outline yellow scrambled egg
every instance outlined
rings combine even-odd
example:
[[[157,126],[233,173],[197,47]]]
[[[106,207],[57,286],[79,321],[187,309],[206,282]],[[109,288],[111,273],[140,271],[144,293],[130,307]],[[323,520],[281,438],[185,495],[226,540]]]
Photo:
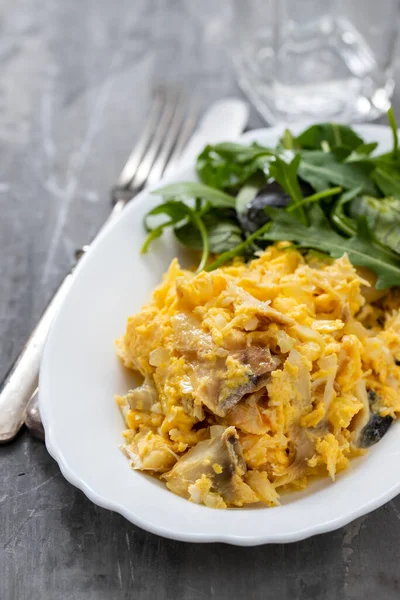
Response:
[[[262,502],[269,506],[278,505],[281,489],[305,487],[311,477],[328,474],[333,480],[337,472],[347,468],[350,458],[365,452],[365,448],[379,440],[400,411],[400,325],[398,292],[393,290],[383,295],[368,286],[346,257],[334,261],[304,256],[292,248],[279,244],[267,249],[256,259],[246,264],[240,260],[209,273],[204,271],[198,274],[185,270],[174,260],[148,305],[129,319],[125,334],[117,343],[118,353],[126,367],[139,372],[145,379],[140,387],[117,399],[126,423],[122,448],[133,468],[146,471],[163,479],[170,490],[192,501],[219,508]]]

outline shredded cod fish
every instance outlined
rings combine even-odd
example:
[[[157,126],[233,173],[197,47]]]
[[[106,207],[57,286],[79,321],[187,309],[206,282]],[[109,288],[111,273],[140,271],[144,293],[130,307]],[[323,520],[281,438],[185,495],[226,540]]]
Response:
[[[140,373],[144,379],[140,387],[116,398],[126,424],[122,448],[132,467],[160,478],[171,491],[193,502],[215,508],[238,507],[259,502],[275,507],[283,490],[304,488],[314,476],[328,475],[333,481],[337,473],[347,468],[351,458],[364,453],[366,448],[380,440],[400,412],[400,326],[398,289],[376,294],[366,270],[357,272],[346,256],[336,260],[307,257],[281,242],[266,249],[259,258],[246,264],[240,260],[209,273],[204,271],[196,275],[173,261],[160,286],[154,291],[150,303],[128,320],[125,335],[117,341],[117,351],[125,366]]]

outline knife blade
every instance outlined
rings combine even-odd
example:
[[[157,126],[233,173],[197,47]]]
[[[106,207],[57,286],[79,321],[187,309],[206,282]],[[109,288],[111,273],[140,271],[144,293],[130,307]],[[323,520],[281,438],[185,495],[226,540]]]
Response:
[[[241,99],[235,98],[226,98],[215,102],[206,112],[200,122],[198,127],[186,146],[179,162],[179,167],[190,166],[195,160],[197,156],[207,144],[214,144],[235,139],[243,132],[247,124],[249,116],[249,105]]]

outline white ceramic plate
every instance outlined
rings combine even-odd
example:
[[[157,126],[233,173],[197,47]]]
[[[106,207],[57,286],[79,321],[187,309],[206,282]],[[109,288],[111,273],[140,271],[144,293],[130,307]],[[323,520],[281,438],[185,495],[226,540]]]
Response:
[[[47,341],[40,376],[40,410],[45,424],[47,449],[58,463],[65,477],[84,492],[94,503],[120,513],[133,523],[151,532],[174,539],[199,542],[217,541],[243,545],[294,541],[335,529],[380,506],[400,492],[400,425],[394,425],[380,443],[373,447],[367,456],[353,462],[350,468],[333,483],[328,479],[315,483],[303,492],[284,496],[282,506],[275,508],[249,508],[220,511],[193,504],[169,492],[163,484],[148,476],[131,470],[127,460],[118,449],[124,424],[113,399],[115,393],[125,393],[131,382],[115,356],[114,339],[123,333],[128,315],[136,312],[147,299],[178,250],[172,238],[158,241],[146,257],[138,254],[144,237],[142,217],[151,207],[159,202],[159,198],[144,191],[123,213],[120,218],[105,230],[79,265],[73,285],[53,325]],[[368,125],[355,128],[368,141],[379,141],[382,152],[390,149],[391,137],[389,128]],[[267,145],[275,145],[283,127],[249,132],[241,138],[245,142],[256,140]],[[174,180],[194,180],[194,170],[187,169],[175,175]]]

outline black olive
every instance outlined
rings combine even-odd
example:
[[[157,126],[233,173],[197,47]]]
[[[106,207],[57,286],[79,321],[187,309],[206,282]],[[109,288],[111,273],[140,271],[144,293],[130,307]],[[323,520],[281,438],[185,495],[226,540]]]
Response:
[[[264,209],[265,207],[284,208],[289,204],[291,198],[276,181],[273,181],[259,191],[256,197],[247,204],[247,209],[239,218],[242,228],[249,234],[253,233],[270,220]],[[301,181],[300,185],[303,195],[306,196],[313,194],[313,190],[309,184]]]
[[[372,389],[367,390],[370,412],[370,417],[368,422],[361,431],[358,442],[358,446],[362,448],[366,448],[371,446],[381,440],[388,430],[394,419],[390,416],[382,417],[374,411],[374,405],[380,398],[378,394]]]
[[[371,413],[370,419],[361,432],[358,444],[360,448],[365,448],[369,447],[373,445],[381,440],[388,430],[394,419],[390,416],[381,417],[381,416],[377,414]]]
[[[400,360],[396,358],[395,361],[396,366],[400,366]]]

